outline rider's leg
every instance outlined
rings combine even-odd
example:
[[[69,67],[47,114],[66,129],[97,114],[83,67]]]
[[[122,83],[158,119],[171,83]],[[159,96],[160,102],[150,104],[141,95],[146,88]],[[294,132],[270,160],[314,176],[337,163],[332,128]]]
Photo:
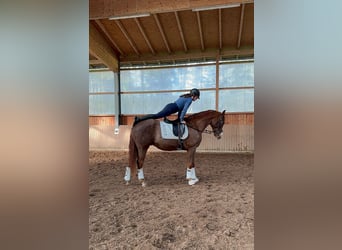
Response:
[[[159,112],[155,114],[155,119],[162,118],[177,112],[179,111],[177,104],[173,103],[170,103],[168,104]]]
[[[175,103],[171,103],[169,104],[168,104],[159,112],[155,114],[151,114],[141,117],[135,117],[135,120],[133,126],[142,121],[149,119],[156,119],[168,116],[169,115],[178,112],[178,107]]]

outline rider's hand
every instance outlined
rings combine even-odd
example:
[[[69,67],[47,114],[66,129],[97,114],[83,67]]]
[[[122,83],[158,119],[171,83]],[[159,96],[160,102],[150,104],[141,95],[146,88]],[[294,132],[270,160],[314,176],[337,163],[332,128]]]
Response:
[[[185,124],[187,123],[183,120],[184,121],[182,121],[179,123]]]

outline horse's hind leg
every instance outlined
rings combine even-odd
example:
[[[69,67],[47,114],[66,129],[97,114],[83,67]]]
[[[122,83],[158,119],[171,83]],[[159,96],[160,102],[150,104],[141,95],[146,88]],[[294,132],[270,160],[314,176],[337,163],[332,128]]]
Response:
[[[140,150],[139,149],[138,156],[139,154],[137,161],[138,175],[138,179],[141,183],[144,188],[146,185],[143,170],[143,165],[146,155],[147,149],[149,148],[144,148]]]
[[[138,179],[141,183],[144,188],[146,186],[143,170],[143,168],[138,168]]]
[[[130,167],[126,167],[126,169],[124,179],[126,181],[126,185],[129,185],[129,181],[131,180],[131,171]]]

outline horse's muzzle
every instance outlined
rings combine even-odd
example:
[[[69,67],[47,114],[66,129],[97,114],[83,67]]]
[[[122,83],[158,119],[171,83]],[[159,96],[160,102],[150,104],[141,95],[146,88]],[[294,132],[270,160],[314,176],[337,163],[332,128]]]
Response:
[[[223,134],[223,132],[221,132],[221,133],[217,135],[215,133],[215,137],[218,139],[222,139],[221,138]]]

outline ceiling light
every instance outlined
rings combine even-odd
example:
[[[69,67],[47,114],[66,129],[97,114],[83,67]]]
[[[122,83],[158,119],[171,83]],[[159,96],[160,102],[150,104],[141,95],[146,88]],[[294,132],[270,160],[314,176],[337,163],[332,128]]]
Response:
[[[126,19],[131,18],[145,17],[150,16],[150,13],[142,13],[140,14],[125,15],[123,16],[114,16],[107,18],[110,20]]]
[[[192,11],[199,11],[212,10],[216,9],[229,8],[238,7],[241,5],[239,4],[228,4],[226,5],[211,6],[205,7],[200,7],[192,9]]]

